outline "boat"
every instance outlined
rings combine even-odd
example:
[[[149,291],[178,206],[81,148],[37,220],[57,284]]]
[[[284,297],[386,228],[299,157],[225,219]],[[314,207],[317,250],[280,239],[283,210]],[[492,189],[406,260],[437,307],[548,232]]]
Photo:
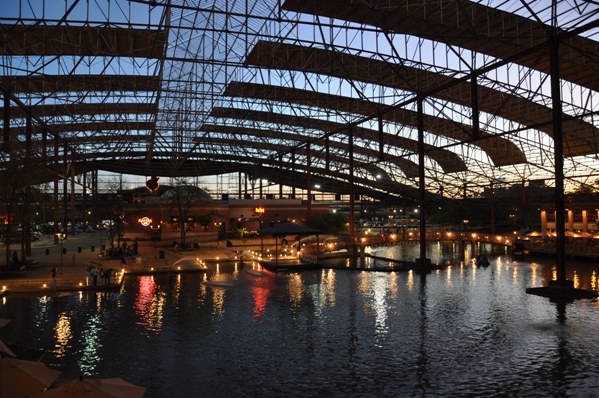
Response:
[[[486,256],[477,256],[476,259],[476,265],[483,266],[489,266],[490,264],[490,262]]]

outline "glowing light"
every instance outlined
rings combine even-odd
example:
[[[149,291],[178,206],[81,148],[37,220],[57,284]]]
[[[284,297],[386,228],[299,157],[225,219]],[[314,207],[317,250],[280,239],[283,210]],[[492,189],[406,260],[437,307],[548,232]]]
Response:
[[[146,227],[152,224],[152,219],[146,216],[143,217],[138,219],[138,224],[139,222],[142,226]]]

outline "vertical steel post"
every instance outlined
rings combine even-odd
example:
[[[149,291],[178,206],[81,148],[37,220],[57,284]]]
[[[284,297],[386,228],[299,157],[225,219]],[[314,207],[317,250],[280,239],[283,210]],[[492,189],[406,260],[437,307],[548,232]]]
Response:
[[[379,143],[379,160],[384,160],[384,134],[383,127],[384,127],[383,123],[383,119],[381,115],[379,115],[378,120]]]
[[[354,180],[354,159],[353,152],[354,154],[353,141],[353,129],[352,125],[349,125],[348,132],[348,152],[349,160],[348,158],[349,166],[349,194],[350,198],[349,207],[349,229],[350,241],[353,248],[355,245],[355,203]]]
[[[473,72],[471,79],[471,92],[472,114],[472,134],[474,139],[480,138],[479,110],[478,95],[478,87],[477,76]]]
[[[3,134],[3,150],[8,153],[10,152],[10,97],[9,92],[4,92],[4,97],[3,120],[3,127],[4,125]]]
[[[426,231],[425,190],[424,143],[424,133],[423,110],[423,99],[419,96],[417,99],[417,117],[418,139],[418,155],[419,163],[418,161],[419,179],[419,202],[420,206],[419,219],[419,227],[420,235],[419,239],[420,249],[419,253],[420,253],[419,261],[420,265],[426,264]]]
[[[312,197],[312,183],[311,160],[311,146],[309,142],[306,145],[306,154],[307,180],[306,184],[307,184],[307,206],[306,217],[308,221],[311,217]]]
[[[563,282],[566,280],[565,257],[565,241],[564,196],[563,145],[562,114],[560,88],[559,53],[558,51],[559,41],[555,34],[552,32],[549,39],[550,55],[551,86],[552,104],[555,168],[555,196],[556,218],[556,249],[557,271],[557,282]]]

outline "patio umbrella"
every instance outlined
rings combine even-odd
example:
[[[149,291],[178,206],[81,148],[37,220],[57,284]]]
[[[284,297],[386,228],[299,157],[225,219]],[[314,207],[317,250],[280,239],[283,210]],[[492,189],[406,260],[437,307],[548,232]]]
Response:
[[[145,387],[141,387],[130,383],[120,378],[90,379],[85,379],[81,378],[78,380],[72,381],[57,387],[38,394],[32,395],[32,398],[126,398],[141,398],[145,393]]]
[[[61,372],[46,367],[43,363],[31,361],[22,360],[14,358],[4,357],[0,359],[0,397],[23,398],[42,391],[51,385],[58,377]]]
[[[5,354],[12,357],[16,357],[16,355],[1,339],[0,342],[0,356],[6,356],[3,354]]]

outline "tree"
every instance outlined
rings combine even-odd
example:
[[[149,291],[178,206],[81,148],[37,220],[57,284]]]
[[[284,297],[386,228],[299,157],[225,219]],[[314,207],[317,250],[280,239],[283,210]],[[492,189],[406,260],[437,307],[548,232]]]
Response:
[[[177,178],[173,187],[163,194],[163,197],[167,198],[170,209],[170,213],[174,222],[179,225],[181,247],[184,248],[186,243],[186,233],[187,227],[193,208],[204,203],[207,203],[210,199],[209,195],[203,190],[193,185],[190,185],[185,179]]]
[[[322,216],[312,217],[307,221],[306,225],[311,228],[318,229],[321,233],[330,234],[339,234],[348,233],[347,229],[348,217],[343,215],[339,213],[328,213]]]

